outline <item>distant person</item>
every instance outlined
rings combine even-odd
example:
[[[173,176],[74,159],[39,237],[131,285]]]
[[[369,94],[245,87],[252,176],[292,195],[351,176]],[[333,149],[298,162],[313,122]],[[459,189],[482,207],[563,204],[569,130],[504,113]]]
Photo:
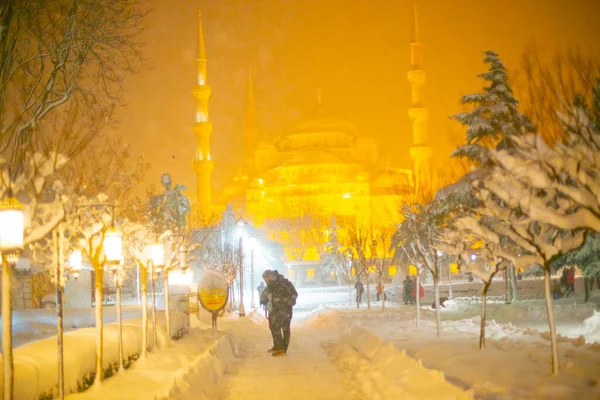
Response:
[[[565,295],[567,295],[568,289],[567,277],[568,273],[568,269],[565,267],[564,267],[561,274],[560,283],[561,287],[565,289],[564,290]]]
[[[379,283],[376,288],[376,297],[378,302],[380,299],[381,298],[385,299],[384,288],[384,286],[380,283]]]
[[[263,291],[263,298],[266,291],[270,295],[271,309],[269,312],[269,325],[273,338],[274,346],[272,350],[272,356],[278,356],[286,354],[289,346],[291,335],[291,331],[290,327],[293,313],[293,307],[296,303],[298,294],[292,283],[283,276],[276,270],[271,271],[264,271],[263,278],[268,287]]]
[[[563,297],[563,295],[560,283],[558,280],[553,280],[552,283],[551,290],[552,298],[555,300],[557,300]]]
[[[414,283],[410,276],[406,276],[403,282],[403,301],[405,305],[414,303],[414,295],[411,295],[413,291],[414,287]]]
[[[423,298],[424,296],[424,289],[421,283],[419,283],[419,299]],[[413,299],[416,299],[416,284],[413,288],[411,295],[412,295]]]
[[[569,296],[574,296],[574,292],[575,272],[575,268],[571,266],[568,270],[567,275],[567,285],[569,292]]]
[[[258,296],[259,300],[261,295],[262,295],[263,289],[264,291],[266,287],[264,282],[261,281],[256,290],[258,292]],[[263,306],[261,303],[261,307]],[[259,301],[260,303],[260,300]]]
[[[358,281],[357,281],[354,287],[356,290],[356,301],[357,307],[358,309],[362,299],[362,295],[364,291],[364,286],[360,280]]]

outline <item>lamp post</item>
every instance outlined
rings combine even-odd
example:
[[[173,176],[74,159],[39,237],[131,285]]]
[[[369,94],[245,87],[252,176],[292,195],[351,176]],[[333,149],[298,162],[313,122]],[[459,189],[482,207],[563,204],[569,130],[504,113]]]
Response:
[[[106,265],[109,271],[112,280],[116,287],[117,301],[117,316],[118,338],[119,371],[123,369],[123,351],[122,328],[121,295],[121,288],[124,276],[123,266],[122,245],[122,234],[114,228],[107,232],[104,241],[104,247],[106,259]]]
[[[63,297],[66,279],[65,272],[71,271],[73,278],[77,279],[81,270],[82,258],[82,254],[80,250],[75,250],[71,255],[66,266],[64,262],[64,226],[62,222],[52,231],[53,239],[53,265],[55,269],[56,285],[56,301],[57,323],[57,357],[58,375],[57,390],[59,399],[64,399],[64,358],[63,335]]]
[[[62,267],[62,263],[64,251],[62,245],[63,232],[62,231],[62,224],[59,224],[59,232],[58,237],[60,239],[57,244],[59,243],[57,270],[57,287],[56,291],[57,317],[58,372],[58,391],[59,399],[64,399],[64,362],[63,339],[63,304],[62,295],[64,292],[64,282],[62,278],[64,275],[64,270]],[[77,280],[81,272],[83,259],[81,250],[74,250],[71,254],[67,265],[72,277]]]
[[[243,299],[243,293],[244,289],[243,280],[244,275],[243,268],[243,237],[245,233],[245,227],[246,223],[243,218],[239,218],[236,222],[236,224],[239,234],[239,261],[240,283],[240,298],[239,317],[245,317],[245,311]]]
[[[14,378],[12,346],[12,269],[16,264],[23,249],[24,231],[24,218],[21,204],[12,196],[12,190],[9,189],[5,197],[0,203],[0,250],[2,261],[2,347],[3,369],[3,400],[12,400],[14,392]]]
[[[164,265],[164,246],[156,244],[151,246],[151,257],[150,268],[152,288],[152,305],[153,337],[153,347],[155,350],[158,346],[157,339],[156,312],[156,303],[155,282],[162,269]]]

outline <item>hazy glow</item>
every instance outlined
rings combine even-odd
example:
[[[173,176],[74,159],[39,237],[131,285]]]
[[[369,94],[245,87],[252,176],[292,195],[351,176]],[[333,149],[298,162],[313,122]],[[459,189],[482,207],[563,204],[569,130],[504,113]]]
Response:
[[[17,200],[13,198],[9,198],[2,201],[0,205],[0,250],[7,250],[22,249],[23,247],[24,233],[24,215],[21,207]]]
[[[106,233],[104,240],[104,248],[106,257],[106,261],[110,263],[115,263],[119,262],[123,259],[122,254],[122,236],[120,232],[116,230],[112,229]]]

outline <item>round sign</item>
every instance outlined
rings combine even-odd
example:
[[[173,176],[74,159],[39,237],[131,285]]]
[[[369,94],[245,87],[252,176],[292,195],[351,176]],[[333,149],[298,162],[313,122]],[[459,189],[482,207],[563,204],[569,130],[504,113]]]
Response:
[[[228,286],[227,281],[221,271],[211,269],[203,272],[198,287],[200,303],[204,309],[210,312],[214,312],[219,311],[224,308],[228,300]]]

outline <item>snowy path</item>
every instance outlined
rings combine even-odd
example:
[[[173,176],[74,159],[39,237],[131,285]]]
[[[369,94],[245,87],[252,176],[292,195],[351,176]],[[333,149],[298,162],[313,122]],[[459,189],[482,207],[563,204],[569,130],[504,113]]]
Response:
[[[291,342],[288,355],[273,358],[266,350],[273,345],[268,327],[264,325],[249,326],[241,339],[237,370],[224,381],[223,386],[227,388],[227,393],[224,398],[229,400],[274,399],[347,399],[343,377],[338,371],[336,366],[327,355],[325,348],[333,342],[339,339],[335,336],[303,324],[293,323]]]

